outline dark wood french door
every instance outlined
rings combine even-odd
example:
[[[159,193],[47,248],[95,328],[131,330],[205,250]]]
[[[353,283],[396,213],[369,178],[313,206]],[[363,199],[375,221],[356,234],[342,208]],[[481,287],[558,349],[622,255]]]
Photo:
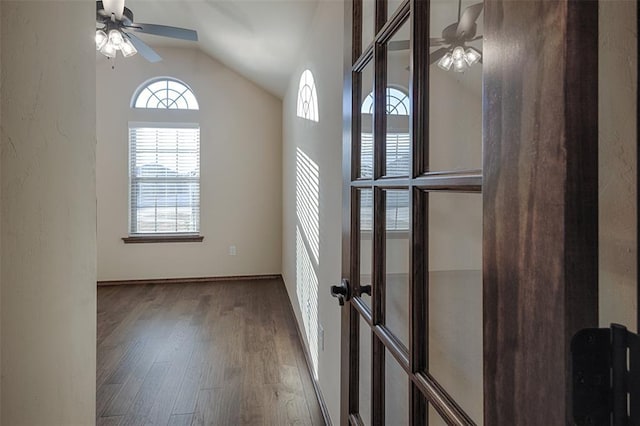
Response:
[[[597,153],[597,83],[591,47],[597,46],[597,8],[574,1],[540,2],[390,0],[347,0],[345,6],[344,177],[343,284],[332,291],[345,302],[342,312],[342,391],[341,424],[374,425],[563,424],[568,415],[568,341],[575,330],[597,324]],[[596,39],[575,25],[577,21],[595,24]],[[563,48],[582,52],[583,56],[559,54]]]
[[[463,48],[462,55],[482,53],[481,7],[467,11],[475,2],[461,2],[461,15],[472,13],[469,28],[473,31],[456,46],[452,40],[430,42],[429,19],[442,30],[458,20],[458,2],[379,2],[355,1],[347,16],[353,17],[349,93],[350,138],[346,185],[350,201],[348,250],[351,256],[348,274],[353,295],[350,304],[349,338],[350,356],[348,419],[354,424],[414,424],[475,423],[482,421],[483,380],[482,347],[482,169],[482,63],[462,58],[463,64],[439,64],[433,62],[451,55],[455,47]]]

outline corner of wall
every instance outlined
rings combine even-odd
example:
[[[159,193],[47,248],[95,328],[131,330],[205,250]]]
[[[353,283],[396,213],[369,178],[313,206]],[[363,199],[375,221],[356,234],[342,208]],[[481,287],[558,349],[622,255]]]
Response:
[[[282,204],[282,154],[282,100],[207,55],[197,50],[164,47],[157,50],[166,59],[153,65],[136,56],[125,61],[119,61],[114,71],[105,58],[99,58],[96,72],[99,83],[96,87],[98,118],[97,128],[98,150],[96,170],[97,176],[98,217],[98,272],[100,281],[280,274],[281,270]],[[167,122],[179,120],[200,123],[200,230],[205,239],[200,243],[172,244],[123,244],[120,238],[128,234],[128,121]],[[182,80],[192,88],[200,106],[199,111],[182,111],[185,115],[163,115],[161,111],[149,111],[129,108],[128,102],[138,85],[156,76],[172,76]],[[236,256],[229,255],[231,245],[236,247]]]
[[[0,1],[0,69],[2,85],[0,89],[1,126],[0,193],[0,336],[0,403],[2,407],[0,422],[5,425],[65,424],[93,424],[95,420],[96,325],[95,112],[95,51],[93,41],[87,36],[94,28],[90,18],[95,12],[95,6],[87,2],[42,2]],[[51,31],[51,21],[59,24]]]

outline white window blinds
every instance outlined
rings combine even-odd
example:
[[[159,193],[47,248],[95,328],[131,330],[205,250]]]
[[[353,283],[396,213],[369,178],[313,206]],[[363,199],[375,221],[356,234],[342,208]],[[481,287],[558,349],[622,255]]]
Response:
[[[391,176],[409,176],[410,142],[410,133],[387,133],[386,138],[386,175]],[[408,231],[409,213],[408,196],[402,195],[400,191],[388,191],[386,203],[386,231]],[[373,164],[374,150],[373,135],[369,133],[361,133],[361,176],[373,176]],[[361,229],[368,230],[372,229],[373,196],[371,192],[361,192]]]
[[[167,234],[199,234],[200,198],[200,154],[200,132],[198,124],[152,124],[130,123],[129,130],[130,161],[129,182],[130,206],[130,235]]]

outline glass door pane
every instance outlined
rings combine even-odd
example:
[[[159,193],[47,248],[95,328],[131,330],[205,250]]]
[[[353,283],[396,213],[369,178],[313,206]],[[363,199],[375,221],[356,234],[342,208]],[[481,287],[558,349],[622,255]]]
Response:
[[[404,370],[389,351],[386,351],[385,356],[385,424],[395,426],[408,425],[409,403],[409,384],[408,377]]]
[[[365,50],[371,43],[375,34],[375,0],[361,0],[362,2],[362,52],[366,51]]]
[[[389,20],[397,10],[404,2],[403,0],[387,0],[387,20]]]
[[[359,411],[360,417],[365,425],[371,425],[371,408],[372,396],[371,389],[372,382],[371,378],[372,370],[372,345],[371,330],[365,320],[360,317],[360,321],[359,366]]]
[[[388,190],[384,191],[386,224],[385,239],[385,265],[386,269],[385,284],[386,295],[385,300],[385,325],[398,340],[407,348],[409,347],[409,255],[410,248],[409,231],[409,190]]]
[[[386,115],[385,176],[408,176],[410,171],[410,149],[411,141],[410,137],[409,120],[411,111],[409,94],[410,78],[410,52],[409,48],[410,30],[410,23],[408,19],[392,37],[387,44],[387,68]]]
[[[359,75],[362,95],[360,99],[361,110],[360,123],[360,137],[358,149],[360,153],[360,166],[358,176],[361,178],[373,178],[374,140],[373,117],[374,111],[373,82],[373,63],[371,60],[364,68]]]
[[[483,424],[483,357],[482,220],[482,195],[476,194],[430,192],[429,197],[429,264],[428,287],[429,312],[428,347],[429,372],[445,389],[477,424]]]
[[[475,18],[475,25],[465,29],[469,35],[457,35],[458,9],[457,2],[438,0],[430,3],[431,34],[429,86],[429,134],[428,171],[432,172],[470,170],[480,170],[482,165],[482,39],[476,39],[483,34],[482,4],[475,0],[463,0],[461,10],[463,15],[468,14]]]
[[[359,265],[359,280],[358,284],[360,287],[369,286],[373,287],[373,193],[373,189],[364,189],[359,191],[358,190],[360,208],[359,225],[359,256],[360,260]],[[365,304],[371,311],[371,297],[372,291],[364,292],[359,295]]]

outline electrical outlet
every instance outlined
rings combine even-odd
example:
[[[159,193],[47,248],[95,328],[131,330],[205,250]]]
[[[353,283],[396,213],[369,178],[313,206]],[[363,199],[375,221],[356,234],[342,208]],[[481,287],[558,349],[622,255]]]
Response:
[[[319,345],[321,350],[324,351],[324,329],[321,324],[320,326],[319,324]]]
[[[231,245],[230,247],[229,245],[229,255],[232,256],[236,256],[237,254],[237,250],[235,245]]]

